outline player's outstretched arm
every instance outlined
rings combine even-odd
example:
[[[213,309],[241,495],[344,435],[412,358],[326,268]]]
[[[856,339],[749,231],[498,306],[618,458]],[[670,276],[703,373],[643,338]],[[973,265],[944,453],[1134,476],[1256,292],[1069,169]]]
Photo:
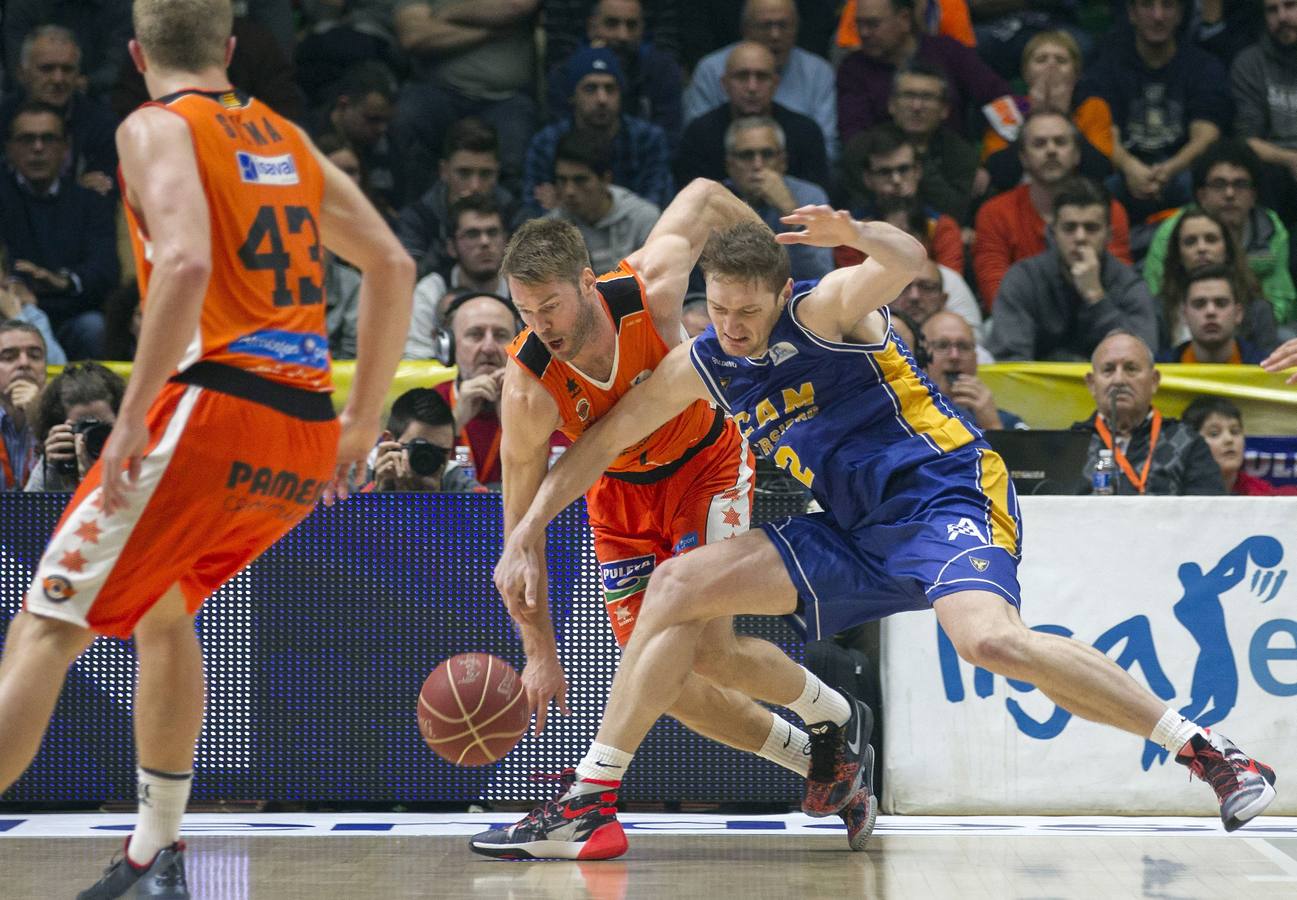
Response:
[[[357,358],[352,386],[342,414],[336,477],[329,493],[345,498],[348,473],[352,465],[362,462],[381,430],[380,418],[384,402],[402,352],[408,332],[413,293],[415,266],[411,258],[358,187],[303,136],[323,170],[325,183],[321,215],[321,240],[328,249],[357,267],[362,273],[359,301]]]
[[[505,550],[494,571],[495,583],[519,631],[527,661],[521,677],[529,706],[535,717],[534,733],[542,733],[551,699],[564,715],[568,715],[566,677],[558,658],[553,625],[548,606],[547,577],[542,524],[542,541],[516,546],[509,543],[517,524],[529,508],[547,472],[550,436],[560,422],[557,405],[540,384],[523,372],[515,360],[510,359],[506,366],[500,404]],[[536,584],[537,602],[528,608],[522,601],[527,583]]]
[[[117,142],[127,201],[139,215],[151,243],[152,273],[149,282],[137,353],[116,423],[102,453],[104,512],[110,514],[124,504],[123,466],[128,469],[131,483],[138,477],[140,460],[149,441],[144,415],[180,361],[198,326],[212,266],[209,211],[188,126],[181,117],[156,107],[145,107],[128,116],[117,132]]]
[[[669,342],[674,342],[678,321],[690,273],[699,259],[706,241],[713,231],[725,229],[744,221],[762,221],[749,206],[718,182],[700,178],[694,180],[676,195],[653,228],[643,247],[626,258],[645,283],[649,308],[660,331]]]
[[[666,356],[648,379],[625,394],[616,405],[565,452],[545,478],[527,512],[519,522],[509,543],[543,543],[545,525],[589,488],[625,448],[646,437],[697,399],[708,399],[709,393],[690,360],[691,340],[678,345]],[[523,601],[529,605],[536,600],[530,584]]]
[[[1280,345],[1266,359],[1261,362],[1261,366],[1268,372],[1277,373],[1291,367],[1297,367],[1297,338],[1293,338]],[[1293,372],[1286,380],[1286,384],[1297,384],[1297,372]]]
[[[892,301],[921,270],[928,256],[921,243],[903,231],[885,222],[853,220],[848,213],[825,206],[806,206],[781,219],[785,224],[802,225],[804,231],[779,233],[775,240],[785,244],[805,244],[824,247],[851,246],[867,256],[861,264],[833,271],[823,278],[798,311],[803,323],[824,337],[835,340],[851,333],[864,317]]]

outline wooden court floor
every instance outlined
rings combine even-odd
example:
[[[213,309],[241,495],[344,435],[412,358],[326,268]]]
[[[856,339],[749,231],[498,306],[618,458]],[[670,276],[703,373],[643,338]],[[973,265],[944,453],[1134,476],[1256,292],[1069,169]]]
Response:
[[[915,900],[1042,898],[1247,898],[1297,898],[1297,823],[1286,819],[1287,827],[1246,830],[1230,836],[1215,832],[1158,834],[1141,827],[1107,829],[1114,833],[1002,834],[917,833],[883,823],[866,852],[852,854],[838,834],[661,834],[633,832],[631,852],[621,860],[594,863],[493,861],[468,853],[464,834],[307,837],[233,836],[218,833],[189,835],[188,867],[193,897],[232,900],[247,898],[500,898],[504,900],[590,900],[851,897]],[[70,898],[94,881],[121,842],[119,837],[5,837],[0,840],[0,898]]]

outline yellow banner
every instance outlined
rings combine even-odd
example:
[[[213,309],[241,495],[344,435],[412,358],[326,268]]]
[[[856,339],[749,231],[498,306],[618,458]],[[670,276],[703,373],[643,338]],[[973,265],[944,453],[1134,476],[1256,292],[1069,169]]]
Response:
[[[1158,364],[1161,382],[1153,403],[1166,415],[1177,416],[1195,396],[1209,394],[1225,397],[1237,405],[1243,414],[1247,433],[1255,435],[1291,435],[1297,433],[1297,385],[1284,385],[1284,375],[1269,374],[1256,365]],[[1062,429],[1087,418],[1096,407],[1083,379],[1090,366],[1085,363],[1004,363],[979,367],[978,375],[994,393],[997,407],[1021,416],[1033,428]]]
[[[1196,395],[1213,394],[1228,398],[1241,409],[1248,434],[1258,435],[1297,435],[1297,385],[1284,385],[1284,375],[1269,374],[1254,365],[1160,364],[1161,384],[1154,398],[1155,405],[1166,415],[1177,416]],[[1094,410],[1094,402],[1083,381],[1090,365],[1083,363],[1039,363],[999,363],[980,367],[977,374],[994,393],[997,406],[1020,416],[1033,428],[1062,429],[1088,417]],[[433,386],[454,377],[456,370],[431,361],[402,361],[388,396],[388,403],[411,388]],[[355,364],[350,361],[334,362],[334,406],[340,409],[350,389]],[[130,363],[109,362],[105,364],[124,377],[129,377]]]

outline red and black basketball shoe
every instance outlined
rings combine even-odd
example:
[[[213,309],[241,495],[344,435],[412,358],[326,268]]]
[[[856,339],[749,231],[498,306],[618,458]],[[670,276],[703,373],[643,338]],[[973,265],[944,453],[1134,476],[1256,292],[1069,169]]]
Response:
[[[1194,735],[1176,755],[1176,761],[1189,768],[1191,774],[1209,784],[1218,796],[1221,809],[1221,818],[1226,831],[1233,832],[1263,812],[1275,798],[1275,773],[1271,768],[1247,756],[1231,741],[1222,735],[1208,731],[1206,736]]]
[[[872,779],[873,751],[869,741],[873,728],[873,714],[871,708],[839,688],[851,707],[851,716],[842,727],[830,722],[810,724],[807,728],[810,740],[810,764],[802,807],[804,814],[821,818],[838,813],[857,793],[865,782],[867,771]]]
[[[475,853],[503,859],[554,859],[587,860],[611,859],[626,853],[628,843],[623,829],[616,817],[617,783],[583,782],[586,787],[599,786],[595,789],[573,794],[573,785],[577,782],[575,770],[569,768],[562,773],[560,795],[547,802],[513,825],[480,833],[470,839],[470,849]]]
[[[838,813],[846,825],[849,846],[852,851],[861,851],[865,849],[866,844],[874,829],[878,810],[877,798],[873,795],[870,777],[866,777],[862,786],[852,798]],[[872,753],[868,768],[872,771]]]

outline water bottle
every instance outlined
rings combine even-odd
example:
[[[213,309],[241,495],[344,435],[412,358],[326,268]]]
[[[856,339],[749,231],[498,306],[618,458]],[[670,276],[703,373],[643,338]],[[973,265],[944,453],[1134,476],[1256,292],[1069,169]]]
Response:
[[[1105,495],[1110,496],[1116,493],[1117,470],[1112,451],[1108,449],[1100,449],[1098,459],[1092,474],[1092,494],[1097,495]]]
[[[468,478],[471,479],[475,477],[475,470],[469,446],[463,445],[456,445],[454,455],[454,462],[457,467],[465,472]]]

